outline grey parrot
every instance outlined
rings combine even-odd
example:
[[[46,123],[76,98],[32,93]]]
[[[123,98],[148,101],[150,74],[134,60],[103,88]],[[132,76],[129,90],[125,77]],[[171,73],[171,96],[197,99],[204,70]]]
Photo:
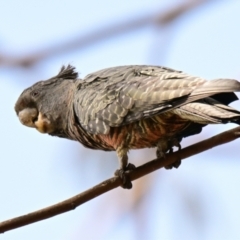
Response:
[[[16,103],[15,110],[21,123],[29,127],[36,128],[39,132],[78,141],[86,147],[93,149],[100,149],[106,151],[116,151],[121,167],[114,173],[122,178],[122,187],[129,189],[133,186],[124,171],[135,168],[132,164],[128,163],[128,150],[155,147],[157,156],[160,160],[167,152],[172,152],[173,146],[178,146],[179,150],[182,138],[200,133],[203,127],[208,124],[219,124],[231,122],[240,124],[240,112],[227,105],[238,98],[233,92],[240,91],[240,84],[237,80],[227,79],[218,79],[207,81],[202,78],[192,76],[169,68],[157,66],[135,65],[114,67],[105,69],[89,74],[83,79],[78,78],[78,74],[72,65],[62,67],[57,75],[47,80],[38,82],[23,91]],[[166,168],[177,167],[181,165],[179,161]]]

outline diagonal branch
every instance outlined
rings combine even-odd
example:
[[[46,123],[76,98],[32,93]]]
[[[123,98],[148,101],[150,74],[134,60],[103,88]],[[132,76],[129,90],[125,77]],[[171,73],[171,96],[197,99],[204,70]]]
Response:
[[[149,25],[156,25],[165,26],[170,24],[175,21],[182,16],[192,10],[206,3],[214,1],[212,0],[187,0],[180,4],[174,6],[168,10],[159,12],[160,13],[154,14],[152,13],[141,17],[129,20],[124,20],[120,22],[95,30],[84,36],[80,35],[66,42],[63,42],[57,45],[47,47],[36,51],[21,57],[13,56],[2,53],[0,53],[0,65],[7,66],[11,66],[29,67],[47,58],[60,54],[75,50],[85,49],[90,46],[110,38],[142,28]]]
[[[122,181],[117,177],[113,177],[69,199],[59,203],[43,209],[18,217],[5,221],[0,223],[0,233],[20,227],[42,220],[49,218],[54,216],[74,209],[84,203],[104,193],[120,186]],[[130,178],[132,181],[137,179],[156,170],[168,165],[180,159],[184,159],[210,149],[217,146],[234,140],[240,137],[240,126],[238,127],[224,132],[208,139],[192,145],[181,150],[181,151],[173,153],[167,155],[165,159],[160,160],[156,159],[151,161],[136,168],[136,169],[129,173]]]

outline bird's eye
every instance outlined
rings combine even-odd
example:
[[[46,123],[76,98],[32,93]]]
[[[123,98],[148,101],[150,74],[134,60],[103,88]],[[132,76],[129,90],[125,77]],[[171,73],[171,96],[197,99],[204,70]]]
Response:
[[[39,93],[38,91],[33,91],[31,94],[31,96],[36,97],[40,94]]]

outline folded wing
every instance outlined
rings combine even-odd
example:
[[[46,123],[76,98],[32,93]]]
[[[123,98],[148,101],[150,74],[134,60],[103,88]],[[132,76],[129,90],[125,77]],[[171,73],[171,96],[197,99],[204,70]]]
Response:
[[[216,106],[211,102],[217,100],[206,98],[219,93],[240,91],[240,84],[237,80],[223,79],[218,79],[210,81],[200,78],[191,76],[184,73],[167,68],[152,66],[124,66],[105,69],[86,76],[83,81],[79,81],[78,89],[74,101],[74,109],[77,119],[86,130],[94,134],[108,134],[110,127],[117,127],[171,110],[179,108],[182,115],[201,115],[202,118],[211,118],[217,121],[213,116],[218,114],[225,106],[215,107],[210,116],[205,113],[209,111],[205,108],[208,104]],[[190,105],[188,104],[204,98],[208,99],[198,103],[198,105]],[[197,113],[191,114],[192,109]],[[228,96],[235,98],[234,94]]]

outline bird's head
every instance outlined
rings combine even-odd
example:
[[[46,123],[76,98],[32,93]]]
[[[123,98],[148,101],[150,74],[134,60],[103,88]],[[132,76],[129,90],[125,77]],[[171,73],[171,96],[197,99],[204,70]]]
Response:
[[[72,101],[75,82],[78,76],[77,72],[75,72],[75,68],[69,65],[66,67],[62,67],[60,71],[56,76],[45,81],[41,81],[36,83],[30,87],[24,90],[18,99],[15,105],[15,110],[20,121],[24,125],[30,127],[36,128],[39,132],[44,133],[48,133],[53,135],[57,135],[61,136],[61,132],[66,127],[67,117]]]

